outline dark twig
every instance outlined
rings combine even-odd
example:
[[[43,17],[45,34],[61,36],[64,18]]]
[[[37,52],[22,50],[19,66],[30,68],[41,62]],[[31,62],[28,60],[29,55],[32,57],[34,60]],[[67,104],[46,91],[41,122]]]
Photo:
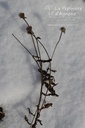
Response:
[[[31,112],[30,108],[28,108],[29,114],[31,114],[32,116],[36,116]]]
[[[30,125],[32,124],[28,121],[27,115],[26,117],[26,114],[24,118],[26,122]]]

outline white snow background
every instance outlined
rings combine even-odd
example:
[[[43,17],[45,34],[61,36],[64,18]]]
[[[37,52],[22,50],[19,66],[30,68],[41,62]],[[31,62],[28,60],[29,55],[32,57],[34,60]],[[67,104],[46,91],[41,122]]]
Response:
[[[48,98],[49,102],[53,102],[53,107],[43,111],[41,117],[43,124],[43,126],[38,125],[38,128],[85,128],[85,0],[43,0],[44,1],[39,0],[33,1],[35,0],[0,0],[0,104],[4,109],[6,115],[4,119],[0,124],[0,128],[27,128],[29,127],[24,120],[24,114],[28,114],[27,107],[30,107],[33,112],[36,108],[35,106],[37,103],[39,96],[40,79],[36,64],[31,58],[25,49],[16,41],[12,35],[12,32],[29,50],[33,51],[32,42],[30,36],[28,36],[25,30],[26,26],[22,19],[19,18],[18,15],[20,12],[24,12],[30,25],[32,25],[34,31],[36,35],[41,37],[43,43],[51,55],[56,42],[58,40],[60,32],[60,27],[64,26],[66,29],[66,33],[62,37],[55,54],[52,64],[53,69],[56,69],[57,71],[55,75],[56,81],[59,82],[58,86],[56,87],[56,91],[59,95],[58,99],[53,97]],[[48,11],[47,7],[51,5],[53,8],[54,6],[59,7],[65,6],[66,7],[81,7],[82,9],[81,11],[77,11],[77,16],[81,17],[80,21],[77,19],[72,23],[72,21],[65,21],[66,16],[61,19],[53,18],[54,17],[49,18]],[[44,57],[46,56],[44,52],[41,53]],[[27,117],[31,120],[29,116]]]

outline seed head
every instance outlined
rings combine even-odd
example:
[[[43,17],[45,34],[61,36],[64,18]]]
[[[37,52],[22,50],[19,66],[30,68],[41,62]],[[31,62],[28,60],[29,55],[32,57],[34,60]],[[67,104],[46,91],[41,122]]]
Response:
[[[25,19],[26,18],[24,13],[20,12],[22,13],[19,13],[19,17]]]
[[[61,27],[60,29],[62,33],[65,33],[66,29],[65,27]]]
[[[33,26],[28,26],[26,29],[28,34],[33,34],[32,27]]]

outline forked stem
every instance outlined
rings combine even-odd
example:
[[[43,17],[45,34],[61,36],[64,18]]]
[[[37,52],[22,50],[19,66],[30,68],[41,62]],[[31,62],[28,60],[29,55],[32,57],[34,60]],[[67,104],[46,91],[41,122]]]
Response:
[[[51,75],[51,72],[55,70],[52,70],[51,67],[51,62],[54,56],[55,50],[56,50],[59,43],[61,39],[63,31],[65,34],[65,28],[63,27],[60,28],[61,32],[58,40],[55,46],[51,57],[49,55],[47,50],[40,40],[41,39],[40,37],[36,37],[33,31],[32,30],[32,26],[29,26],[29,25],[25,18],[26,18],[24,14],[25,13],[20,13],[19,16],[21,18],[24,20],[28,27],[27,28],[27,33],[31,35],[32,40],[34,48],[36,55],[35,54],[35,56],[22,44],[20,40],[18,40],[18,38],[13,34],[12,34],[16,40],[20,43],[31,56],[37,64],[39,69],[38,71],[40,71],[41,79],[41,85],[39,98],[36,110],[35,109],[35,114],[33,114],[30,112],[31,113],[33,117],[31,123],[29,122],[27,117],[25,115],[25,120],[27,121],[30,126],[30,128],[36,128],[37,122],[38,122],[42,125],[40,118],[39,120],[41,110],[50,107],[48,106],[52,106],[52,103],[49,103],[45,104],[46,98],[46,97],[51,95],[53,96],[55,96],[53,95],[58,96],[55,92],[54,88],[52,88],[56,85],[54,81],[55,81],[54,76]],[[45,52],[48,58],[48,60],[43,60],[41,56],[41,52],[39,46],[40,45],[41,45]],[[48,63],[48,67],[47,70],[44,70],[43,67],[44,63]],[[47,88],[45,93],[43,93],[43,87],[46,87]],[[42,99],[42,94],[44,97],[43,101]],[[37,58],[36,60],[35,57],[36,56]],[[48,91],[50,92],[48,95]]]

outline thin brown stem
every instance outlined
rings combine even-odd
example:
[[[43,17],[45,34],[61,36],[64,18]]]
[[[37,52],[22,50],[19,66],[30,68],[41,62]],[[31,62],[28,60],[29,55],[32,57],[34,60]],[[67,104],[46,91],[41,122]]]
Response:
[[[51,59],[53,59],[54,54],[57,47],[61,39],[62,35],[62,31],[61,31],[58,42],[56,44],[53,51]]]
[[[25,18],[23,18],[23,19],[27,25],[28,27],[29,25]]]
[[[38,41],[45,51],[49,59],[50,59],[50,57],[48,53],[48,52],[45,47],[41,42],[39,39]],[[34,34],[33,36],[36,38],[36,36]]]
[[[31,36],[34,47],[37,57],[38,55],[38,54],[35,43],[32,33]]]
[[[38,52],[40,58],[41,60],[41,54],[39,46],[38,40],[36,39]]]
[[[12,33],[13,36],[24,48],[31,56],[35,61],[40,69],[40,66],[33,55],[32,54],[26,47],[26,46],[22,44],[20,40],[13,34]]]
[[[49,59],[50,59],[49,55],[46,49],[42,43],[41,44],[41,40],[40,42],[39,39],[37,43],[39,42],[42,46],[44,49]],[[25,18],[23,18],[23,19],[27,25],[28,27],[29,25]],[[31,37],[34,36],[36,40],[37,38],[33,32],[33,36],[32,34]],[[34,41],[33,42],[35,49],[37,55],[37,51],[35,46]],[[40,55],[40,51],[38,47],[39,53]],[[33,38],[31,39],[33,40]],[[37,45],[38,45],[39,44],[37,44]]]
[[[62,30],[59,37],[59,39],[56,44],[53,51],[51,58],[52,60],[54,55],[54,54],[57,47],[61,39],[62,35]],[[48,68],[51,66],[49,65],[47,69],[47,70],[50,69],[52,68]]]
[[[35,122],[34,122],[35,124],[38,118],[38,116],[40,109],[39,110],[40,106],[40,105],[42,97],[43,84],[43,80],[42,77],[43,79],[42,68],[42,62],[41,65],[41,86],[39,99],[36,112]]]
[[[38,54],[35,43],[33,36],[33,34],[31,34],[31,36],[34,47],[37,57],[38,55]],[[25,18],[23,18],[23,19],[29,28],[29,25]]]

